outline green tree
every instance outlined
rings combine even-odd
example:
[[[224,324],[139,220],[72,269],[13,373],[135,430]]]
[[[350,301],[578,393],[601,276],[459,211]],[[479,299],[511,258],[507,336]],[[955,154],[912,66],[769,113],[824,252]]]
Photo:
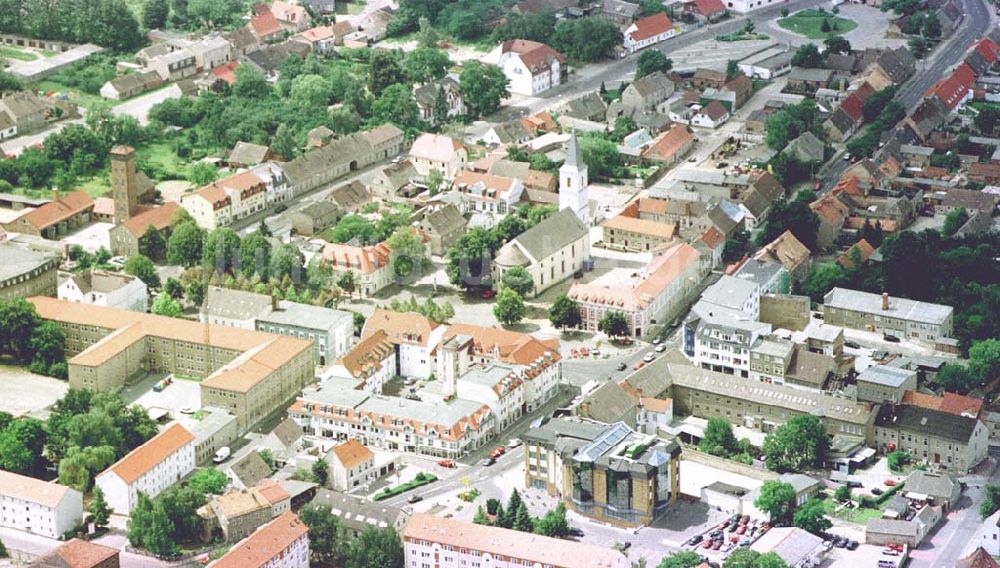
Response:
[[[152,518],[153,502],[145,493],[140,491],[137,495],[137,499],[135,505],[130,513],[127,525],[127,538],[131,546],[138,548],[144,548],[144,537],[149,530]]]
[[[14,75],[0,70],[0,94],[4,94],[19,91],[23,89],[23,87],[18,79]]]
[[[942,27],[940,21],[935,13],[928,13],[924,23],[923,33],[925,37],[935,39],[940,38],[942,34]]]
[[[142,537],[143,548],[156,555],[164,557],[173,557],[180,553],[180,548],[174,541],[172,537],[175,527],[162,502],[158,501],[153,504],[153,509],[150,513],[148,530]]]
[[[92,488],[94,477],[117,460],[115,447],[107,445],[100,446],[90,446],[82,448],[75,446],[70,447],[65,457],[59,461],[58,474],[60,483],[74,488],[84,494]]]
[[[279,124],[271,141],[271,148],[275,154],[287,160],[294,158],[298,152],[299,144],[296,138],[295,131],[286,123]]]
[[[1000,485],[987,484],[986,489],[986,494],[984,500],[980,506],[980,513],[982,518],[985,519],[1000,509]]]
[[[220,227],[208,234],[204,242],[202,253],[202,264],[209,272],[213,271],[222,274],[237,274],[241,258],[241,242],[239,236],[229,227]]]
[[[9,557],[9,553],[4,543],[0,539],[0,558],[5,558]]]
[[[969,373],[980,385],[984,385],[996,378],[1000,371],[1000,339],[991,339],[993,338],[974,342],[969,350]]]
[[[416,83],[424,83],[443,78],[451,64],[447,53],[437,49],[425,47],[419,47],[407,54],[403,62],[403,69],[410,80]]]
[[[773,523],[784,524],[788,522],[795,507],[795,499],[796,495],[794,487],[788,483],[776,480],[767,480],[760,488],[760,494],[754,502],[756,508],[768,514]]]
[[[170,297],[168,293],[160,293],[154,301],[150,309],[151,313],[158,315],[175,318],[182,318],[183,314],[183,309],[179,302]]]
[[[382,49],[370,51],[368,70],[368,86],[371,93],[376,97],[380,96],[384,90],[390,86],[398,84],[405,84],[407,80],[406,76],[400,64],[398,56],[393,51]]]
[[[146,230],[139,242],[139,253],[153,260],[162,261],[165,257],[167,244],[162,232],[156,229],[154,226],[150,225]]]
[[[700,451],[714,455],[721,456],[727,456],[738,450],[737,440],[733,432],[731,423],[725,417],[714,417],[709,419],[706,426],[704,435],[698,446]]]
[[[349,271],[342,272],[337,279],[337,287],[351,296],[356,289],[357,283],[355,275],[353,271],[347,270]]]
[[[672,61],[657,49],[648,49],[642,51],[637,60],[635,78],[637,80],[658,71],[666,73],[672,69]]]
[[[331,504],[314,502],[303,507],[299,514],[300,519],[309,528],[310,552],[314,560],[318,562],[329,562],[335,559],[339,550],[338,541],[340,534],[339,519],[332,514]]]
[[[421,16],[418,20],[419,31],[418,34],[418,45],[423,48],[432,48],[436,47],[439,39],[437,31],[433,28],[429,19],[425,16]]]
[[[95,487],[92,496],[91,501],[88,505],[87,511],[91,514],[91,518],[96,528],[100,530],[107,528],[112,510],[105,498],[103,490],[99,487]]]
[[[214,468],[199,468],[187,481],[188,485],[194,489],[204,494],[209,494],[220,495],[224,493],[226,487],[229,483],[229,478],[222,472]]]
[[[744,74],[740,68],[737,60],[729,60],[727,63],[726,74],[726,78],[728,82],[740,76],[743,76]]]
[[[34,306],[22,297],[12,299],[0,299],[0,354],[11,356],[15,362],[27,362],[33,355],[30,348],[32,334],[41,321]]]
[[[184,297],[184,286],[179,280],[173,277],[169,277],[164,284],[163,291],[169,295],[172,299],[179,300]]]
[[[449,109],[448,97],[446,91],[442,86],[436,89],[432,110],[432,120],[434,124],[440,124],[448,121]],[[440,186],[440,182],[434,185],[432,190],[430,183],[428,181],[428,190],[432,196],[436,194]],[[436,169],[431,172],[441,175]]]
[[[833,36],[824,40],[825,53],[829,54],[831,53],[849,55],[851,52],[852,47],[849,41],[842,36]]]
[[[463,97],[470,116],[474,118],[479,118],[491,114],[499,109],[502,101],[507,95],[508,79],[498,67],[484,64],[473,59],[464,63],[459,78],[459,89]]]
[[[790,202],[780,201],[774,204],[762,230],[756,235],[756,242],[757,246],[763,246],[777,238],[787,230],[791,232],[797,239],[811,251],[817,251],[817,238],[819,226],[819,219],[816,214],[809,206],[810,199],[804,194],[800,192],[799,196]]]
[[[495,298],[495,304],[493,308],[493,314],[502,324],[508,326],[520,322],[524,317],[526,313],[526,308],[522,298],[515,290],[508,288],[502,288]]]
[[[528,511],[527,506],[522,502],[517,510],[514,518],[513,529],[522,532],[534,532],[534,523],[531,516]]]
[[[830,20],[827,18],[823,18],[820,29],[820,31],[825,33],[829,33],[831,30]]]
[[[245,9],[245,3],[241,0],[187,0],[185,10],[186,16],[199,21],[205,26],[211,28],[235,24]]]
[[[59,325],[50,321],[45,321],[38,325],[32,332],[30,343],[31,348],[34,352],[30,366],[30,370],[38,373],[65,379],[66,375],[66,363],[65,350],[66,336]]]
[[[409,86],[405,84],[397,84],[386,87],[372,106],[370,123],[382,123],[391,122],[403,128],[416,127],[419,123],[419,111],[413,94]]]
[[[734,262],[742,258],[749,252],[750,240],[750,232],[741,230],[731,235],[726,241],[724,246],[722,258],[725,263]]]
[[[477,509],[472,522],[479,525],[490,526],[491,523],[481,504]]]
[[[888,466],[891,471],[899,471],[902,469],[902,465],[909,463],[911,461],[911,457],[908,452],[900,450],[896,450],[887,455],[887,462]]]
[[[124,271],[128,274],[135,276],[144,282],[149,288],[159,288],[161,283],[155,266],[149,258],[141,254],[129,257],[124,266]]]
[[[800,286],[799,291],[809,296],[814,301],[821,303],[826,293],[833,289],[834,287],[843,286],[848,282],[849,278],[845,270],[837,262],[830,262],[828,263],[818,263],[814,264],[808,276]]]
[[[598,325],[599,331],[603,332],[611,338],[620,338],[630,334],[630,330],[625,315],[620,311],[615,310],[608,311],[600,321]]]
[[[807,68],[818,68],[824,66],[824,58],[820,53],[817,46],[813,43],[806,43],[799,47],[794,54],[792,60],[792,65]]]
[[[344,568],[404,568],[404,553],[402,541],[393,527],[377,529],[373,527],[367,527],[359,537],[353,540],[347,548],[343,564]]]
[[[207,289],[206,283],[202,280],[192,280],[185,288],[185,294],[188,300],[197,307],[200,307],[204,300]]]
[[[305,107],[325,107],[330,101],[332,95],[331,86],[327,79],[321,75],[311,74],[304,74],[296,77],[291,81],[290,96],[293,101]]]
[[[942,234],[946,236],[952,236],[968,221],[969,215],[965,208],[958,208],[947,213],[942,230]]]
[[[205,231],[199,227],[192,221],[186,221],[174,227],[167,242],[167,263],[175,265],[192,266],[199,262],[202,258]]]
[[[775,553],[762,554],[749,548],[739,548],[729,555],[723,564],[723,568],[789,568],[787,564]]]
[[[189,542],[197,540],[201,533],[202,520],[196,510],[206,504],[207,496],[200,491],[186,484],[172,486],[160,494],[154,502],[154,508],[162,506],[173,528],[170,532],[170,539],[174,542]]]
[[[147,30],[162,29],[166,25],[170,12],[167,0],[144,0],[142,8],[142,21],[143,25]]]
[[[19,439],[16,436],[12,430],[6,429],[0,433],[0,470],[8,471],[22,475],[30,475],[34,461],[34,457],[30,449]]]
[[[590,62],[613,57],[616,49],[622,43],[622,34],[617,25],[609,20],[595,16],[581,18],[561,20],[556,26],[552,38],[552,44],[555,49],[573,59],[586,62]]]
[[[266,236],[259,232],[255,232],[242,239],[240,243],[240,268],[244,275],[250,276],[257,273],[262,278],[266,278],[270,262],[270,258],[272,246]]]
[[[304,258],[301,252],[294,245],[288,244],[282,244],[272,253],[270,258],[269,277],[272,281],[277,281],[284,280],[287,276],[294,282],[301,282],[303,273],[304,263]]]
[[[578,303],[574,300],[565,294],[560,294],[555,300],[549,310],[549,320],[553,326],[562,329],[578,327],[581,322],[581,315]]]
[[[766,461],[769,469],[780,472],[799,471],[812,467],[821,467],[825,461],[829,448],[829,438],[822,421],[814,415],[797,415],[766,436],[762,449],[767,457]]]
[[[927,54],[929,50],[929,45],[926,39],[921,36],[910,37],[908,41],[908,48],[915,59],[923,59]]]
[[[832,527],[832,522],[825,517],[825,511],[823,502],[815,498],[808,500],[796,509],[793,515],[792,522],[793,526],[800,528],[816,535],[820,535]]]
[[[312,464],[311,471],[315,480],[320,486],[325,487],[329,479],[329,464],[323,459],[318,459]]]
[[[498,247],[498,243],[494,234],[480,227],[476,227],[465,232],[447,252],[447,263],[446,271],[452,284],[467,287],[479,285],[489,277],[493,255]]]
[[[580,136],[579,141],[583,159],[587,166],[592,177],[608,179],[613,178],[621,178],[626,175],[624,158],[618,150],[618,146],[613,142],[602,137],[594,136]]]
[[[845,501],[851,498],[851,492],[850,488],[846,485],[839,485],[834,495],[834,499],[839,502]]]
[[[512,290],[522,297],[526,296],[532,292],[534,288],[534,283],[531,274],[525,269],[519,266],[515,266],[505,271],[501,277],[501,286]]]
[[[657,568],[694,568],[698,566],[703,562],[700,556],[695,551],[682,551],[670,555],[663,558],[657,566]]]
[[[218,171],[213,164],[206,162],[197,162],[188,166],[186,179],[196,187],[201,187],[210,184],[218,179]]]
[[[562,538],[569,534],[570,527],[566,517],[566,508],[564,503],[560,500],[554,509],[547,511],[545,515],[536,521],[535,526],[535,532],[549,537]]]

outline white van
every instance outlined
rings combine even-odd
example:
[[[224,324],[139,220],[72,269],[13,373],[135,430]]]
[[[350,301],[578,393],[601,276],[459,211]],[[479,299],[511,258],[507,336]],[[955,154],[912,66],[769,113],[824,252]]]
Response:
[[[217,451],[213,457],[213,462],[218,464],[223,462],[230,457],[231,451],[228,446],[224,446]]]

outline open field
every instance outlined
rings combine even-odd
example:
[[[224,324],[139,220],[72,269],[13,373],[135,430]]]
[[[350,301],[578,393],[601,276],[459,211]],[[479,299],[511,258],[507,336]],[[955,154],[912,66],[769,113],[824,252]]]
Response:
[[[778,25],[786,30],[803,35],[811,39],[824,39],[844,34],[854,29],[858,24],[852,20],[836,16],[832,13],[809,10],[803,10],[784,18],[778,19]],[[822,31],[824,19],[831,26],[831,30],[827,32]]]

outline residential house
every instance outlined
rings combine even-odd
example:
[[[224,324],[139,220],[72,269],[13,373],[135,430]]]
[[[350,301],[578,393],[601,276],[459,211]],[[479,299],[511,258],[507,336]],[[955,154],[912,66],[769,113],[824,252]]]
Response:
[[[512,94],[533,96],[561,83],[562,68],[566,60],[564,56],[545,44],[527,40],[517,39],[502,42],[490,55],[497,63],[509,80],[508,91]]]
[[[145,92],[156,88],[163,84],[163,81],[159,74],[154,71],[144,71],[146,72],[130,73],[108,81],[101,87],[100,92],[102,97],[114,100],[124,100]]]
[[[753,83],[751,79],[745,75],[741,75],[724,84],[723,91],[732,92],[735,96],[732,109],[735,110],[743,106],[753,94]]]
[[[1000,563],[993,559],[992,553],[987,551],[984,546],[980,546],[971,553],[958,560],[955,565],[956,568],[1000,568]],[[995,523],[991,523],[989,532],[982,536],[984,540],[990,536],[995,536],[997,531],[994,527]],[[997,545],[992,545],[991,548],[995,550]],[[989,518],[992,519],[994,515]]]
[[[760,289],[761,295],[789,294],[791,290],[790,276],[783,266],[779,264],[765,262],[750,258],[746,258],[735,271],[727,270],[734,276],[757,285]]]
[[[528,535],[514,530],[477,524],[421,513],[412,516],[402,533],[406,566],[418,566],[421,561],[438,554],[438,564],[443,567],[473,566],[483,558],[504,558],[510,561],[497,561],[492,564],[497,567],[528,566],[547,566],[553,568],[626,568],[631,564],[620,552],[607,548],[565,540],[536,535]]]
[[[874,437],[878,450],[889,453],[889,448],[908,452],[915,461],[962,473],[968,472],[987,457],[989,445],[987,427],[979,419],[908,405],[882,405],[875,423]]]
[[[230,62],[233,58],[232,49],[232,44],[222,36],[215,36],[213,37],[207,37],[189,44],[185,48],[194,55],[197,68],[200,71],[209,71]]]
[[[78,538],[72,538],[59,546],[54,550],[38,558],[29,565],[33,568],[120,568],[120,550]]]
[[[305,7],[313,13],[322,15],[326,15],[335,13],[335,0],[300,0],[300,4]]]
[[[898,404],[903,401],[905,392],[917,390],[918,371],[884,365],[877,364],[869,367],[857,375],[857,400],[881,404]]]
[[[106,307],[143,312],[147,312],[149,295],[147,286],[137,277],[121,273],[97,269],[88,269],[68,276],[59,286],[57,298],[69,301],[92,304]]]
[[[756,176],[740,197],[739,207],[744,211],[743,222],[746,230],[751,232],[765,222],[774,203],[784,198],[786,193],[785,188],[769,173],[765,172]]]
[[[626,26],[632,23],[641,12],[641,8],[637,3],[629,2],[625,0],[603,0],[601,3],[601,9],[600,16],[610,20],[622,26]]]
[[[289,511],[258,529],[220,558],[207,565],[211,568],[268,568],[274,566],[281,566],[281,568],[309,568],[310,562],[308,527],[295,514]]]
[[[624,48],[629,53],[634,53],[644,48],[661,42],[675,36],[677,31],[673,24],[664,12],[658,12],[652,15],[641,18],[632,23],[624,30]]]
[[[721,0],[694,0],[692,1],[683,3],[683,9],[685,13],[694,14],[699,20],[711,22],[723,17],[727,13],[726,4]]]
[[[570,277],[575,273],[583,270],[583,262],[590,258],[590,244],[588,227],[582,223],[572,209],[563,209],[537,224],[500,248],[494,261],[492,270],[494,282],[501,282],[504,273],[515,266],[523,268],[532,276],[533,288],[528,297],[536,296],[552,286]]]
[[[674,93],[675,89],[674,83],[661,71],[656,71],[637,80],[628,85],[621,93],[621,101],[625,114],[630,115],[639,112],[655,110]]]
[[[335,46],[338,45],[338,38],[341,44],[346,33],[338,37],[333,26],[317,26],[306,30],[293,36],[294,39],[307,43],[311,48],[312,53],[324,56],[329,56],[335,53]],[[346,24],[347,30],[353,31],[349,22],[345,21],[337,25]]]
[[[1000,183],[1000,165],[991,163],[974,162],[968,166],[967,175],[969,180],[977,183],[991,185]]]
[[[221,495],[210,495],[206,504],[198,508],[197,513],[202,521],[202,539],[207,542],[220,533],[224,542],[229,543],[238,542],[253,533],[259,528],[272,520],[272,505],[257,488],[251,488],[233,490]]]
[[[311,17],[305,7],[297,4],[293,4],[279,0],[274,0],[269,7],[270,12],[275,16],[283,30],[293,34],[299,33],[309,29],[311,21]]]
[[[343,355],[327,373],[326,378],[338,378],[351,381],[354,389],[377,394],[382,392],[383,385],[393,379],[398,373],[395,356],[397,351],[385,332],[381,330],[364,338],[348,352]]]
[[[197,62],[193,53],[186,49],[180,49],[167,53],[149,60],[146,65],[147,68],[159,74],[162,80],[174,82],[190,77],[198,72]]]
[[[123,223],[117,225],[110,230],[111,249],[112,255],[133,256],[140,253],[142,242],[149,227],[153,227],[168,239],[171,228],[171,221],[176,211],[182,207],[177,202],[167,202],[162,205],[151,207],[130,217]]]
[[[407,192],[408,188],[413,187],[413,182],[421,176],[410,160],[404,160],[397,163],[391,164],[375,173],[370,180],[368,189],[372,196],[389,200],[394,199],[401,193]]]
[[[669,168],[683,160],[693,147],[695,143],[695,137],[685,125],[675,124],[667,131],[658,135],[642,153],[642,158],[652,161],[662,163],[664,168]]]
[[[481,174],[467,170],[463,170],[458,172],[451,187],[461,196],[462,205],[465,212],[487,216],[503,217],[512,211],[515,205],[521,201],[524,186],[520,179],[510,178],[489,174]]]
[[[391,124],[386,124],[368,131],[343,136],[321,146],[307,151],[302,155],[289,162],[282,164],[282,169],[289,182],[292,196],[296,196],[322,186],[330,184],[341,177],[379,161],[398,155],[403,150],[404,132]]]
[[[305,236],[314,236],[335,225],[343,215],[339,207],[332,202],[324,200],[310,203],[301,209],[291,212],[289,216],[293,229],[297,234]]]
[[[823,142],[811,132],[807,131],[790,142],[786,147],[786,151],[799,160],[808,163],[822,163],[824,160],[824,152],[825,148]]]
[[[1000,203],[1000,195],[987,193],[980,191],[957,188],[949,188],[946,192],[933,194],[929,200],[934,206],[936,213],[945,214],[962,208],[970,214],[977,211],[982,212],[990,216],[994,216]]]
[[[285,300],[281,300],[276,307],[258,316],[254,326],[257,331],[309,340],[313,342],[315,362],[318,366],[324,366],[347,352],[353,340],[354,327],[352,315],[347,312],[330,308]]]
[[[238,141],[224,162],[231,168],[249,168],[263,163],[275,158],[268,146]]]
[[[483,135],[483,142],[488,145],[521,145],[530,141],[534,137],[521,120],[514,120],[493,126],[487,133]]]
[[[840,266],[846,270],[854,269],[855,261],[855,255],[859,264],[865,264],[877,250],[864,239],[861,239],[838,257],[837,261]]]
[[[223,466],[223,472],[229,477],[230,481],[235,488],[243,490],[251,488],[262,482],[271,476],[272,472],[271,468],[256,451],[252,451],[241,457],[236,459],[228,463],[228,467]]]
[[[935,97],[939,99],[950,112],[957,112],[967,101],[971,100],[976,79],[975,73],[969,65],[962,63],[947,77],[940,80],[925,92],[925,98]]]
[[[199,319],[202,323],[244,329],[254,329],[256,319],[270,312],[274,307],[274,301],[269,295],[235,289],[230,289],[217,286],[209,286],[206,291],[205,298],[200,311]]]
[[[14,134],[24,135],[44,128],[47,124],[47,117],[49,113],[49,106],[32,91],[15,91],[0,96],[0,117],[7,118],[7,130],[13,129]]]
[[[420,176],[428,176],[432,171],[436,171],[448,180],[454,179],[458,172],[466,167],[468,157],[468,153],[464,146],[458,141],[445,135],[424,133],[420,135],[414,142],[409,151],[410,161]]]
[[[115,513],[126,515],[134,508],[140,492],[152,498],[190,474],[195,467],[194,436],[180,424],[175,423],[132,451],[120,460],[96,476],[95,483],[104,493],[108,504]]]
[[[835,243],[850,213],[851,208],[843,201],[831,193],[826,193],[809,204],[810,208],[817,216],[820,222],[817,234],[817,246],[821,249],[827,249]]]
[[[447,205],[435,211],[426,214],[416,225],[419,230],[427,234],[429,238],[428,249],[432,255],[444,255],[466,231],[467,222],[457,207],[453,205]]]
[[[943,101],[936,97],[925,98],[910,115],[905,118],[904,122],[919,136],[922,141],[928,141],[932,133],[947,120],[950,111]]]
[[[719,89],[723,87],[727,81],[726,74],[720,71],[704,68],[697,68],[691,78],[684,80],[686,84],[699,92],[707,88],[714,88]]]
[[[0,229],[0,257],[5,261],[0,267],[0,298],[4,299],[25,298],[35,296],[56,296],[58,288],[58,268],[62,260],[61,251],[36,251],[31,248],[19,246],[6,239],[6,235]]]
[[[366,321],[361,335],[363,341],[380,330],[386,331],[390,342],[394,345],[398,362],[398,375],[409,377],[428,378],[434,371],[435,366],[431,352],[443,331],[441,327],[426,317],[412,312],[403,313],[380,309],[376,309],[373,315]]]
[[[788,76],[786,88],[790,91],[800,93],[812,93],[821,88],[830,88],[834,73],[831,69],[820,69],[793,67]]]
[[[693,114],[690,120],[690,125],[714,129],[727,121],[730,117],[730,112],[723,104],[716,100],[713,100]]]
[[[379,502],[374,502],[367,498],[329,490],[324,488],[319,488],[310,504],[329,505],[331,511],[338,521],[341,530],[346,539],[352,540],[357,538],[370,526],[385,528],[391,527],[401,534],[409,518],[409,513],[402,507],[398,507]]]
[[[198,226],[208,231],[212,231],[220,227],[228,226],[232,220],[232,200],[225,190],[215,182],[200,189],[193,193],[182,196],[181,205],[189,214]]]
[[[392,283],[394,273],[389,262],[389,247],[383,243],[372,246],[358,246],[347,244],[341,244],[329,243],[323,248],[322,257],[337,274],[352,272],[356,281],[355,290],[361,297],[369,297]]]
[[[61,539],[67,532],[71,531],[81,524],[83,513],[82,494],[74,489],[54,482],[47,482],[7,471],[0,470],[0,526],[43,536],[52,539]]]
[[[458,82],[454,76],[447,76],[442,79],[414,87],[414,95],[421,118],[431,124],[443,122],[450,118],[466,114],[467,110],[464,101],[464,97],[460,91]],[[440,117],[434,115],[441,99],[445,102],[441,106],[447,110],[446,116]]]
[[[371,203],[372,198],[364,184],[359,180],[355,180],[347,184],[341,185],[328,194],[327,201],[331,202],[342,211],[352,213],[359,213],[367,204]]]
[[[791,274],[793,281],[800,282],[808,276],[811,263],[811,254],[808,248],[804,245],[789,231],[785,231],[784,233],[758,251],[753,258],[766,262],[772,262],[780,264]]]
[[[583,95],[574,98],[559,106],[557,112],[562,115],[583,121],[598,122],[603,122],[607,114],[607,106],[600,94],[595,91],[591,91]]]
[[[232,58],[248,56],[247,55],[260,49],[260,42],[254,30],[249,26],[244,26],[232,31],[223,33],[222,37],[226,39],[230,44],[232,48]]]
[[[940,338],[952,337],[953,331],[953,308],[949,306],[905,299],[836,287],[825,295],[823,311],[826,323],[848,328],[891,334],[898,337],[932,342]]]
[[[700,281],[700,253],[690,245],[682,243],[674,246],[661,255],[657,256],[640,271],[631,276],[626,276],[623,272],[632,269],[621,269],[589,283],[575,283],[569,288],[568,296],[576,301],[580,309],[581,327],[590,331],[597,331],[600,323],[608,311],[617,311],[623,313],[628,323],[629,336],[640,337],[649,330],[653,322],[662,322],[678,315],[691,299]]]
[[[375,481],[379,477],[374,453],[355,439],[351,439],[333,447],[324,459],[328,462],[330,471],[329,482],[330,488],[336,491],[351,491],[362,485],[367,485]]]

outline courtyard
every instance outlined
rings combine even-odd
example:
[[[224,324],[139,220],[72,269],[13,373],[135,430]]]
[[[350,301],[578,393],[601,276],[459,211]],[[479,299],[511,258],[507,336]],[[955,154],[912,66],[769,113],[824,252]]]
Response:
[[[65,395],[69,388],[69,383],[65,381],[32,373],[19,367],[0,365],[0,388],[6,393],[0,400],[0,411],[9,413],[14,416],[30,416],[44,418],[44,411],[50,407]]]

